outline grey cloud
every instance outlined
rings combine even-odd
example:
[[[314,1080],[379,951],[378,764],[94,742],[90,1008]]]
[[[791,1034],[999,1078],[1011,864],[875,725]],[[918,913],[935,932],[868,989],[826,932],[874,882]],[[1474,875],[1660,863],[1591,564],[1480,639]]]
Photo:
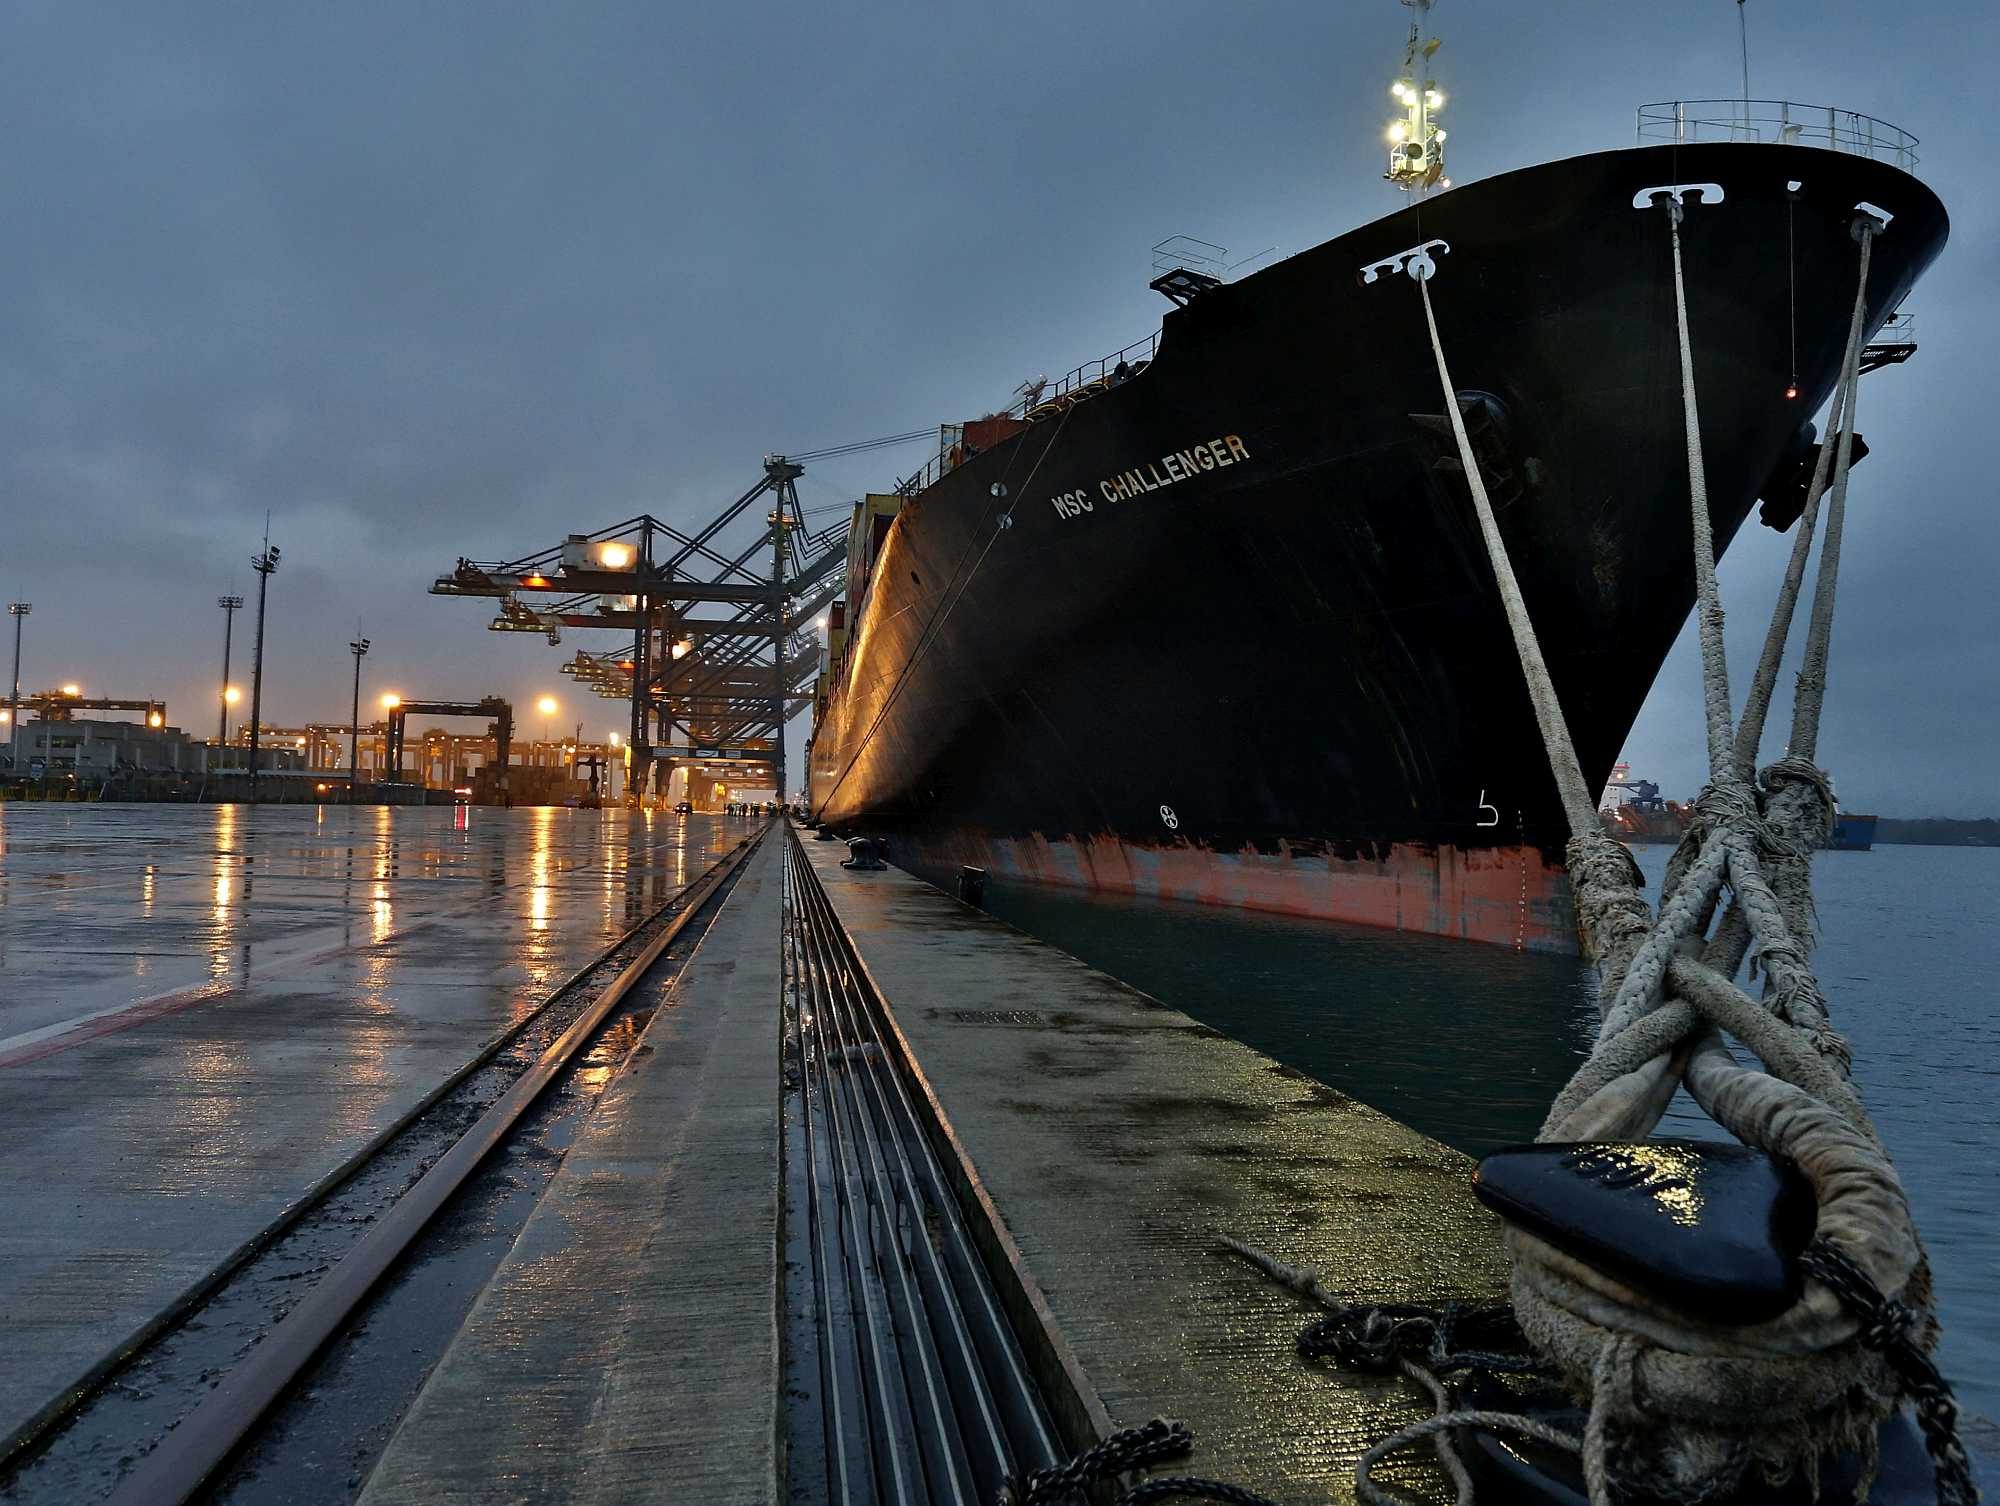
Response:
[[[26,678],[78,677],[200,708],[212,693],[216,591],[243,585],[267,508],[287,563],[275,582],[269,705],[280,720],[336,716],[345,705],[346,639],[364,616],[380,684],[526,695],[551,687],[563,649],[484,631],[481,610],[423,594],[456,555],[512,553],[644,508],[691,522],[744,488],[764,451],[882,434],[991,409],[1026,375],[1059,370],[1156,327],[1146,248],[1170,233],[1293,252],[1395,207],[1376,165],[1387,86],[1406,16],[1397,5],[1274,1],[1008,5],[465,4],[77,4],[13,9],[0,70],[0,132],[14,145],[0,178],[0,585],[35,597]],[[1862,424],[1878,454],[1860,473],[1827,751],[1849,796],[1896,810],[1972,810],[1984,799],[1963,777],[2000,735],[2000,635],[1988,585],[1997,539],[1982,447],[1996,321],[1992,122],[1955,95],[1995,63],[1995,18],[1957,8],[1758,0],[1750,11],[1755,92],[1834,101],[1896,119],[1927,136],[1924,168],[1954,209],[1955,240],[1917,299],[1924,350],[1910,369],[1869,378]],[[1626,142],[1640,99],[1730,93],[1737,73],[1733,7],[1445,4],[1437,11],[1460,177]],[[1700,780],[1690,659],[1673,658],[1629,749],[1636,764],[1682,793]],[[1783,543],[1744,538],[1727,571],[1743,669]],[[915,463],[896,454],[814,470],[807,505],[825,505]],[[1934,77],[1945,36],[1956,80]]]

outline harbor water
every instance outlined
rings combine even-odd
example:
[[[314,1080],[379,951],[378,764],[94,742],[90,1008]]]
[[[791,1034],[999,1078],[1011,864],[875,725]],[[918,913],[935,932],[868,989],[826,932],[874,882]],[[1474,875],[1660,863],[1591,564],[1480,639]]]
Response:
[[[1550,1100],[1583,1056],[1595,1027],[1595,977],[1581,962],[1405,933],[1168,902],[1094,896],[992,882],[986,904],[993,913],[1231,1035],[1471,1155],[1534,1137]],[[2000,1107],[2000,1019],[1994,1012],[1993,978],[2000,974],[2000,849],[1891,846],[1819,855],[1813,870],[1821,936],[1814,958],[1837,1025],[1854,1045],[1856,1077],[1902,1175],[1930,1254],[1945,1328],[1942,1364],[1971,1411],[2000,1415]],[[1711,1135],[1715,1127],[1682,1099],[1662,1132]],[[1654,897],[1670,847],[1635,849]]]

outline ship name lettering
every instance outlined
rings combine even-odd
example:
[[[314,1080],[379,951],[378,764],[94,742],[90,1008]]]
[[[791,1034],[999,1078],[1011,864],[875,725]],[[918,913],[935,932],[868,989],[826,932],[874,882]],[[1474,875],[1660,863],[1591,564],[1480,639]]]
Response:
[[[1098,481],[1096,491],[1108,504],[1130,500],[1251,458],[1245,444],[1239,435],[1230,434],[1167,453],[1158,459]],[[1073,519],[1095,509],[1084,488],[1050,498],[1060,518]]]

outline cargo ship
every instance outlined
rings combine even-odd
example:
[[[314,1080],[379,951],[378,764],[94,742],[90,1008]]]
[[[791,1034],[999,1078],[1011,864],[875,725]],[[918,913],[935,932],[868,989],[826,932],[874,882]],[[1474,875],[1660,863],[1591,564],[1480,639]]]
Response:
[[[1606,834],[1626,843],[1678,843],[1689,827],[1693,814],[1693,805],[1663,798],[1657,782],[1633,777],[1627,764],[1615,764],[1599,798],[1599,819]]]
[[[1566,828],[1459,465],[1412,267],[1430,262],[1429,294],[1473,445],[1588,779],[1601,786],[1695,598],[1666,190],[1681,190],[1686,283],[1712,527],[1723,549],[1761,496],[1774,525],[1795,519],[1814,454],[1811,420],[1835,384],[1857,283],[1856,209],[1881,218],[1865,305],[1872,337],[1944,244],[1948,218],[1892,127],[1832,111],[1760,132],[1746,104],[1730,139],[1704,140],[1699,113],[1673,105],[1671,140],[1534,165],[1442,191],[1437,176],[1397,212],[1233,281],[1172,269],[1154,284],[1174,302],[1156,336],[994,416],[949,427],[924,473],[855,507],[846,600],[828,636],[808,753],[808,810],[839,832],[885,835],[892,859],[923,872],[970,864],[1008,878],[1361,922],[1525,948],[1576,950],[1562,861]]]
[[[1832,850],[1855,851],[1872,851],[1878,816],[1871,814],[1837,812],[1827,847]]]

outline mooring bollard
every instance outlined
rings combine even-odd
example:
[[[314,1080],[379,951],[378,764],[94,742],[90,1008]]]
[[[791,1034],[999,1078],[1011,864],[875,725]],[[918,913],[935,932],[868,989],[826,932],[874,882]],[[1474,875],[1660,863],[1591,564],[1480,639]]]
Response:
[[[859,836],[849,841],[850,856],[840,864],[843,868],[857,870],[880,870],[887,866],[882,860],[880,845],[876,840]]]
[[[987,874],[985,869],[970,865],[961,865],[958,878],[958,896],[961,901],[975,908],[983,908]]]

